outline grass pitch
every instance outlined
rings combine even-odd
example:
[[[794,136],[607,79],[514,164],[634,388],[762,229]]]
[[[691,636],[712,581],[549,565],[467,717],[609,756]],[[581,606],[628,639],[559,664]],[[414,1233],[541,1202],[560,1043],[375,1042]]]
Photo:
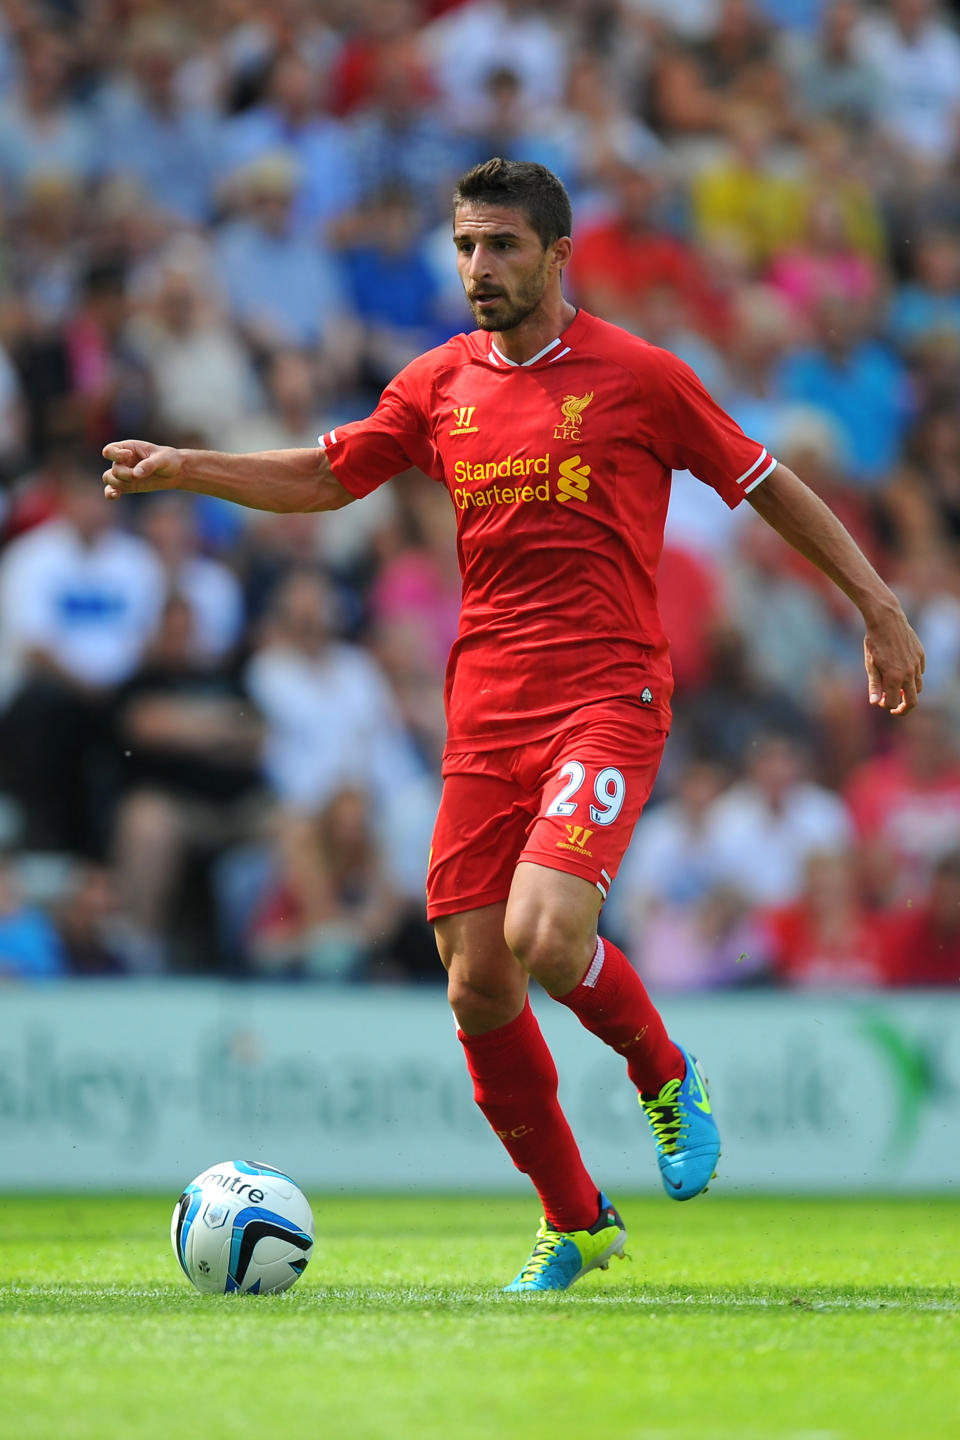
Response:
[[[26,1440],[184,1440],[281,1436],[290,1440],[484,1440],[515,1435],[527,1440],[818,1440],[953,1437],[960,1433],[960,1216],[950,1200],[760,1200],[710,1195],[691,1204],[616,1197],[628,1225],[630,1261],[591,1275],[564,1296],[518,1297],[499,1294],[531,1248],[536,1204],[513,1198],[313,1197],[319,1241],[306,1275],[290,1292],[274,1297],[202,1297],[180,1275],[168,1243],[170,1198],[0,1197],[0,1435]]]

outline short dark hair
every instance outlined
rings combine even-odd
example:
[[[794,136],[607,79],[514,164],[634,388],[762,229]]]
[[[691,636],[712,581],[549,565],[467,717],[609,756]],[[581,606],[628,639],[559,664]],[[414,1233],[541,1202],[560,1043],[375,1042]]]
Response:
[[[495,157],[472,168],[460,178],[453,196],[454,211],[464,203],[498,204],[521,209],[545,247],[572,233],[572,210],[568,193],[560,179],[544,166],[534,162],[516,161]]]

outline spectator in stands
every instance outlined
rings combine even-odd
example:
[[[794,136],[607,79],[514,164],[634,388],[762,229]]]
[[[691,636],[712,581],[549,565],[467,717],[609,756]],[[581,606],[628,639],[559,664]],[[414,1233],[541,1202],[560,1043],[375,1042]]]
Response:
[[[11,233],[5,267],[16,294],[27,310],[24,319],[29,330],[56,337],[56,327],[63,323],[79,300],[85,260],[82,232],[83,190],[78,178],[62,171],[30,172],[24,180],[16,210],[16,225]]]
[[[337,115],[349,116],[376,103],[381,88],[383,73],[397,62],[405,63],[414,75],[419,94],[425,99],[432,95],[433,88],[426,59],[420,53],[420,32],[417,22],[424,18],[424,5],[413,0],[366,0],[359,5],[352,7],[350,28],[339,36],[339,46],[330,68],[331,107]]]
[[[885,918],[888,968],[894,982],[900,985],[936,986],[948,987],[955,992],[960,979],[960,850],[953,850],[942,856],[933,867],[928,894],[924,900]]]
[[[728,884],[737,888],[756,904],[773,905],[791,902],[801,893],[805,865],[810,855],[818,850],[844,848],[852,842],[854,832],[850,811],[837,795],[805,777],[808,761],[803,747],[789,735],[768,734],[757,739],[744,759],[745,775],[711,803],[705,819],[708,846],[713,847],[715,874]]]
[[[360,648],[336,638],[335,596],[318,572],[298,571],[280,584],[273,598],[265,638],[247,666],[245,682],[266,723],[265,775],[276,796],[287,806],[298,811],[315,811],[340,787],[354,784],[382,799],[418,771],[408,740],[398,723],[393,698],[374,660]]]
[[[248,941],[249,966],[256,974],[296,974],[316,979],[337,980],[366,978],[372,971],[380,978],[404,978],[411,959],[411,922],[409,903],[393,889],[375,836],[368,793],[347,788],[334,793],[316,816],[283,816],[274,848],[274,875],[254,914]],[[423,973],[435,947],[425,922],[421,922],[419,939],[424,954],[413,976]]]
[[[351,138],[345,124],[325,109],[325,79],[297,51],[276,55],[269,72],[261,101],[224,121],[221,145],[221,172],[227,176],[261,158],[286,153],[294,164],[297,181],[291,223],[308,234],[325,232],[328,225],[357,203],[358,193]]]
[[[565,87],[568,53],[557,16],[529,0],[471,0],[436,20],[423,34],[423,47],[442,98],[449,123],[469,130],[484,110],[486,83],[491,72],[507,58],[520,79],[525,107],[532,110],[560,102]]]
[[[26,435],[26,408],[18,374],[7,349],[0,340],[0,488],[13,477],[25,457]],[[4,521],[4,502],[0,497],[0,530]]]
[[[96,144],[89,114],[70,98],[70,50],[64,38],[49,27],[37,26],[22,31],[18,85],[0,111],[0,182],[14,198],[22,195],[30,181],[49,175],[65,176],[79,187],[93,175],[96,163]]]
[[[385,559],[369,594],[370,613],[382,636],[384,627],[409,626],[429,671],[441,677],[458,630],[461,589],[459,570],[456,559],[456,521],[443,487],[412,477],[412,483],[403,490],[403,510],[396,531],[400,542],[395,554]]]
[[[642,303],[649,291],[666,289],[682,297],[692,322],[709,334],[722,326],[723,316],[699,256],[684,240],[665,229],[663,206],[667,190],[667,176],[660,162],[651,160],[641,167],[620,163],[610,167],[610,214],[578,232],[570,273],[570,286],[587,310],[642,334]]]
[[[843,208],[831,194],[820,192],[809,197],[804,234],[799,244],[782,249],[773,260],[767,276],[769,283],[782,295],[799,319],[805,321],[814,313],[822,301],[839,295],[868,306],[877,302],[881,289],[881,277],[877,265],[853,245]]]
[[[803,892],[791,903],[766,911],[761,917],[765,930],[765,944],[774,976],[791,987],[846,988],[882,985],[891,982],[884,940],[885,923],[866,907],[860,894],[855,857],[847,851],[824,850],[811,852],[805,862]]]
[[[911,277],[893,294],[888,317],[889,333],[899,348],[909,353],[923,340],[937,334],[948,334],[960,339],[960,237],[950,232],[932,231],[918,237],[912,251],[913,259]]]
[[[729,375],[725,406],[747,434],[762,435],[772,453],[779,454],[779,437],[791,410],[778,383],[782,362],[792,342],[796,341],[796,322],[784,297],[768,285],[750,284],[742,287],[736,295],[725,353]]]
[[[925,695],[947,707],[954,706],[960,695],[960,596],[958,592],[956,560],[950,548],[940,536],[933,536],[930,543],[914,545],[901,559],[894,572],[898,593],[915,629],[924,636],[926,667],[924,674]]]
[[[869,865],[870,898],[879,906],[888,906],[901,900],[916,901],[923,895],[936,862],[960,846],[960,754],[943,706],[926,705],[919,723],[897,731],[887,752],[867,759],[852,773],[844,793]]]
[[[5,765],[27,815],[30,846],[95,853],[104,843],[112,781],[112,754],[107,740],[106,713],[114,691],[135,669],[161,612],[165,588],[163,568],[147,544],[116,529],[116,516],[102,504],[91,475],[79,468],[60,477],[60,513],[9,544],[0,560],[0,650],[16,678],[13,696],[3,720]]]
[[[126,922],[121,942],[134,969],[152,971],[170,964],[169,941],[186,890],[186,857],[199,867],[225,847],[251,833],[259,811],[259,755],[264,728],[230,673],[196,641],[196,615],[188,599],[174,593],[168,600],[141,664],[117,693],[112,711],[117,743],[126,758],[112,838],[117,887]]]
[[[164,567],[168,594],[180,595],[187,603],[191,614],[191,640],[194,658],[201,661],[223,662],[232,658],[242,639],[244,608],[242,589],[233,571],[225,564],[200,552],[194,497],[171,493],[154,497],[141,509],[140,532]]]
[[[251,409],[257,400],[257,381],[249,360],[225,316],[211,256],[202,243],[182,235],[143,274],[138,300],[124,338],[149,374],[154,395],[156,424],[167,424],[174,433],[193,433],[209,444],[225,426]]]
[[[697,29],[697,34],[684,44],[666,42],[656,53],[650,76],[651,110],[655,129],[680,137],[713,135],[727,127],[733,109],[744,104],[768,107],[777,129],[787,117],[785,77],[775,62],[771,27],[750,0],[717,0]],[[670,12],[666,23],[672,28],[672,7],[664,6]]]
[[[940,17],[938,0],[892,0],[882,9],[868,12],[859,25],[855,43],[857,53],[877,76],[877,90],[882,100],[876,121],[892,143],[902,151],[908,162],[943,163],[955,147],[960,106],[960,41],[955,33]]]
[[[842,434],[852,480],[867,489],[880,483],[896,461],[911,413],[912,398],[904,365],[890,346],[866,334],[868,316],[862,303],[850,296],[832,294],[821,299],[813,313],[815,336],[813,344],[786,357],[778,379],[786,398],[816,408],[833,417]]]
[[[155,13],[137,18],[126,36],[125,63],[102,88],[97,103],[97,152],[100,169],[108,177],[132,177],[141,183],[154,202],[183,222],[209,223],[214,211],[214,179],[219,140],[217,115],[186,101],[177,88],[178,69],[189,52],[192,37],[189,30],[172,18]]]
[[[720,627],[712,637],[711,680],[688,701],[682,692],[674,696],[674,721],[665,760],[668,775],[671,767],[684,764],[692,756],[708,756],[733,772],[739,772],[758,735],[768,732],[784,733],[799,741],[810,741],[812,721],[793,685],[788,690],[777,686],[759,668],[745,633],[730,624]]]
[[[815,35],[792,36],[786,47],[785,64],[793,84],[795,105],[802,114],[815,118],[829,118],[850,126],[869,128],[882,108],[882,93],[877,76],[860,52],[856,42],[857,26],[863,12],[860,0],[829,0],[822,8],[819,27]]]
[[[614,928],[640,933],[651,911],[659,905],[686,908],[705,897],[719,883],[713,839],[707,823],[710,809],[729,782],[730,774],[714,761],[694,758],[677,774],[670,797],[650,807],[640,817],[618,873],[617,886],[611,893],[606,912],[612,912]]]
[[[431,94],[424,91],[421,67],[406,49],[392,50],[381,59],[377,89],[351,119],[352,153],[362,200],[374,196],[393,186],[402,186],[414,193],[428,218],[446,219],[451,188],[464,162],[466,148],[462,135],[441,120]]]
[[[540,112],[539,129],[549,128],[549,134],[568,152],[568,160],[557,165],[556,172],[562,175],[572,171],[572,189],[576,195],[576,213],[586,215],[597,201],[593,192],[620,163],[641,169],[650,162],[663,164],[666,154],[665,147],[649,126],[643,123],[630,104],[625,81],[614,61],[588,48],[572,56],[567,95],[564,104],[551,111]]]
[[[797,243],[803,233],[805,194],[802,182],[779,164],[774,145],[774,129],[769,111],[758,106],[741,104],[729,110],[726,128],[729,149],[719,160],[704,167],[692,180],[691,193],[693,219],[700,242],[732,242],[755,268],[763,268],[780,250]]]
[[[960,559],[960,418],[952,404],[929,408],[919,415],[906,436],[901,463],[881,498],[895,545],[902,553],[933,550],[945,547],[955,567]]]
[[[277,348],[267,355],[261,377],[261,403],[258,408],[233,419],[219,438],[224,449],[237,452],[290,448],[308,448],[316,444],[319,435],[336,424],[339,417],[330,407],[335,403],[335,390],[330,369],[323,356],[309,349]]]
[[[98,450],[118,425],[127,433],[138,433],[146,422],[152,399],[149,372],[127,342],[126,327],[130,312],[125,264],[121,258],[107,255],[88,264],[81,276],[77,303],[61,332],[71,403],[85,438]]]
[[[565,111],[560,106],[530,111],[525,104],[521,77],[509,64],[501,64],[490,71],[485,83],[486,107],[471,127],[470,148],[463,150],[468,163],[479,163],[494,154],[509,158],[530,160],[542,164],[560,177],[568,189],[575,190],[578,177],[575,142],[570,130],[579,130],[576,120],[568,127],[564,125]]]
[[[131,973],[133,957],[128,956],[123,944],[124,926],[114,874],[109,867],[101,864],[78,862],[73,866],[62,895],[53,908],[53,918],[71,977],[113,976]]]
[[[824,594],[800,565],[784,564],[750,515],[737,536],[735,557],[728,571],[728,601],[732,620],[744,633],[753,663],[761,673],[780,690],[788,693],[798,672],[817,677],[818,684],[802,701],[812,710],[821,686],[829,688],[830,678],[836,680],[834,659],[840,630]]]
[[[217,264],[233,316],[256,351],[267,352],[279,346],[309,347],[336,335],[341,354],[347,338],[339,332],[344,309],[336,266],[315,240],[297,234],[293,227],[293,208],[300,182],[297,164],[283,151],[261,156],[234,174],[231,190],[236,200],[236,213],[220,230],[217,242]]]
[[[371,197],[354,218],[351,238],[339,255],[351,309],[359,322],[361,362],[368,380],[379,392],[413,357],[449,337],[438,321],[438,285],[420,246],[420,222],[415,197],[405,189],[395,186]]]
[[[63,947],[55,927],[47,914],[24,898],[13,858],[0,853],[0,985],[8,981],[38,981],[63,977],[67,972],[67,962]]]

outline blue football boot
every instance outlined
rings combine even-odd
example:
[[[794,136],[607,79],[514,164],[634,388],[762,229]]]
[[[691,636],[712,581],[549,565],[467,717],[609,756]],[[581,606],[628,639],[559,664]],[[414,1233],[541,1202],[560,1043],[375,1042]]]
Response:
[[[692,1198],[704,1191],[715,1174],[720,1152],[720,1138],[712,1111],[705,1080],[694,1057],[679,1046],[686,1063],[686,1072],[683,1078],[668,1081],[657,1095],[639,1095],[639,1102],[646,1115],[655,1139],[663,1187],[670,1198],[681,1201]]]
[[[623,1251],[627,1235],[622,1219],[610,1201],[601,1193],[599,1197],[600,1212],[597,1221],[589,1229],[562,1233],[551,1226],[542,1217],[534,1247],[526,1263],[512,1282],[504,1288],[505,1292],[537,1292],[567,1289],[589,1271],[596,1268],[607,1269],[611,1257],[624,1258]]]

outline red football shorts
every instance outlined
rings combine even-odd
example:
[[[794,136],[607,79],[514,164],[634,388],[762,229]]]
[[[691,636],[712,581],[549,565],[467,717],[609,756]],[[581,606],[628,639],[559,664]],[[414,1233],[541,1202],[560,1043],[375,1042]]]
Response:
[[[478,752],[447,752],[443,765],[444,788],[433,837],[427,882],[427,913],[430,920],[507,900],[517,862],[528,861],[585,878],[605,898],[656,778],[667,732],[638,724],[630,711],[605,709],[586,714],[557,735],[518,746]]]

